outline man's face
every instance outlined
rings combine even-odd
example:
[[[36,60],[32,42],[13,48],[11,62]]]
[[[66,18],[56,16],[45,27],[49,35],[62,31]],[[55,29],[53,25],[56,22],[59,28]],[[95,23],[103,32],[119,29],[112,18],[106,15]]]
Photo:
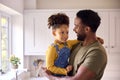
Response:
[[[73,29],[77,35],[77,39],[81,41],[84,41],[86,37],[85,29],[85,25],[83,25],[81,19],[76,17],[74,21],[74,25],[75,25],[74,29]]]

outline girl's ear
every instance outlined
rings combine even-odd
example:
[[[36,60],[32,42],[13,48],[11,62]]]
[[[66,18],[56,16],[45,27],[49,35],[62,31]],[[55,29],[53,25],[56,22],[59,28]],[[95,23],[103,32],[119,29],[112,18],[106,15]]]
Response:
[[[52,30],[52,31],[53,36],[57,35],[55,34],[55,30]]]

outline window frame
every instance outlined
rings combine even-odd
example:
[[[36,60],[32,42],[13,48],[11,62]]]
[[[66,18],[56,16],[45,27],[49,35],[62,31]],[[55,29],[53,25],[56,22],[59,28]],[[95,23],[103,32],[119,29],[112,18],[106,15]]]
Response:
[[[2,17],[3,16],[8,18],[8,60],[12,52],[12,32],[11,19],[11,15],[8,14],[4,12],[0,11],[0,20]],[[2,33],[1,35],[2,28],[0,27],[1,28],[0,31],[0,69],[2,69],[2,46],[1,42],[2,38]],[[4,73],[7,73],[10,69],[10,62],[8,68],[7,72]],[[1,23],[0,21],[0,26],[2,26]]]

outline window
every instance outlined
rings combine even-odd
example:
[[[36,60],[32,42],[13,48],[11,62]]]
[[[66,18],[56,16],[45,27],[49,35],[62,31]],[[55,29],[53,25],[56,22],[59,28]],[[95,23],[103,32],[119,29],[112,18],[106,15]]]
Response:
[[[10,49],[9,45],[10,47],[10,37],[11,37],[9,33],[10,33],[9,28],[10,30],[10,16],[6,15],[8,14],[2,13],[0,11],[0,72],[1,70],[3,74],[4,73],[8,71],[9,69],[9,61]]]

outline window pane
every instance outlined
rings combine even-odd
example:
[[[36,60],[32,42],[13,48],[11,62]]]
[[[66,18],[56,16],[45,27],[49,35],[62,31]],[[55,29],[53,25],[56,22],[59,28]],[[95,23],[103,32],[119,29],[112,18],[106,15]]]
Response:
[[[2,32],[1,30],[2,35],[1,33],[2,41],[1,39],[2,43],[1,41],[2,45],[2,71],[5,72],[7,71],[9,66],[8,55],[8,18],[4,17],[1,17],[1,24]]]
[[[2,17],[1,20],[1,26],[4,27],[9,27],[5,25],[7,25],[7,19],[4,17]]]
[[[7,34],[8,30],[7,28],[2,28],[2,50],[4,50],[8,48],[8,44],[7,46],[8,42],[8,32]]]

